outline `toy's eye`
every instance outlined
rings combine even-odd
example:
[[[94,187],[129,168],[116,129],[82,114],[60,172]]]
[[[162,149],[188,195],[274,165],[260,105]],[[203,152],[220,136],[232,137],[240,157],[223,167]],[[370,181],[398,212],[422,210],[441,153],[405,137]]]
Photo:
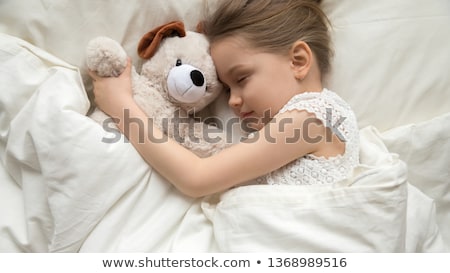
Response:
[[[182,63],[181,59],[177,59],[176,64],[176,66],[181,66],[182,64]]]

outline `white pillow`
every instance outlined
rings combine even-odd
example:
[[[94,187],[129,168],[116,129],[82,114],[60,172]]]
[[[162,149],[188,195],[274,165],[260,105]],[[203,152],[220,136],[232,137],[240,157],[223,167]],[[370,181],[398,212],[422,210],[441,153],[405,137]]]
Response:
[[[191,30],[195,29],[205,4],[203,0],[155,0],[149,1],[145,0],[127,1],[123,0],[111,1],[92,1],[88,0],[74,1],[44,0],[40,1],[28,1],[2,0],[0,11],[0,32],[21,38],[40,48],[73,65],[79,67],[88,90],[90,81],[87,72],[85,62],[85,48],[89,40],[97,36],[108,36],[120,42],[137,67],[141,66],[137,51],[137,46],[140,39],[145,33],[158,26],[174,20],[179,20],[183,21],[187,29]]]
[[[381,131],[407,124],[425,121],[450,111],[450,78],[447,71],[450,64],[450,55],[447,48],[450,43],[450,4],[448,0],[419,1],[401,0],[381,0],[377,1],[365,0],[324,0],[322,4],[334,27],[332,34],[335,51],[335,56],[327,86],[345,98],[353,107],[359,119],[360,127],[374,125]],[[205,3],[212,6],[219,0],[192,0],[116,1],[112,2],[94,1],[61,1],[55,0],[29,1],[3,0],[0,12],[0,31],[22,38],[66,61],[80,68],[86,84],[88,82],[84,62],[84,48],[90,39],[99,35],[109,36],[121,42],[129,55],[133,58],[135,64],[140,65],[135,48],[141,36],[154,27],[172,20],[182,20],[188,29],[194,29],[202,14]],[[228,112],[218,114],[228,116]],[[223,104],[224,100],[217,102]]]
[[[99,35],[108,36],[122,43],[130,55],[137,60],[137,45],[142,35],[155,27],[173,20],[182,20],[188,29],[194,29],[198,21],[203,5],[203,0],[156,0],[148,1],[144,0],[130,1],[121,0],[113,1],[92,1],[88,0],[76,1],[60,1],[56,0],[30,1],[3,0],[0,11],[0,31],[24,39],[33,44],[42,48],[76,66],[84,66],[84,54],[85,46],[90,39]]]
[[[421,1],[399,0],[381,0],[377,1],[367,0],[354,1],[350,0],[324,0],[322,5],[333,25],[332,35],[335,49],[335,56],[327,86],[345,98],[353,107],[359,120],[360,127],[374,125],[381,131],[411,123],[423,122],[448,112],[450,108],[450,79],[449,75],[450,57],[449,51],[450,39],[450,2],[446,0]]]

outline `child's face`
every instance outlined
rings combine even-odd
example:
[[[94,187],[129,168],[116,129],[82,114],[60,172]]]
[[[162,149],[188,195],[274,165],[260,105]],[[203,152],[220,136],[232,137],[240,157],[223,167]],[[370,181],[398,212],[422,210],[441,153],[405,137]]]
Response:
[[[238,37],[228,37],[215,42],[211,46],[211,54],[216,67],[219,78],[230,89],[230,94],[229,105],[247,126],[253,129],[260,130],[275,114],[298,92],[299,86],[292,70],[292,63],[288,55],[284,56],[276,54],[259,51],[248,46],[244,40]]]

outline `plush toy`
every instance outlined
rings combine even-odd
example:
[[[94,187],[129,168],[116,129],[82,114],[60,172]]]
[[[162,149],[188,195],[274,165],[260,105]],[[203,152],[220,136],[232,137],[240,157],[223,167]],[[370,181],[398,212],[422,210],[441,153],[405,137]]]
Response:
[[[132,73],[132,89],[134,98],[136,102],[153,122],[159,128],[169,137],[173,138],[189,149],[202,157],[212,155],[227,146],[227,139],[223,132],[218,129],[200,121],[192,115],[201,110],[214,100],[222,91],[223,87],[217,78],[216,71],[209,52],[209,43],[203,34],[190,31],[185,31],[183,23],[176,21],[159,27],[145,34],[140,41],[138,47],[138,55],[145,60],[139,75],[133,66]],[[89,42],[86,49],[87,67],[101,77],[119,76],[125,68],[127,55],[119,43],[107,37],[97,37]],[[112,120],[97,108],[90,117],[110,129]],[[151,132],[146,132],[145,137],[150,137]]]

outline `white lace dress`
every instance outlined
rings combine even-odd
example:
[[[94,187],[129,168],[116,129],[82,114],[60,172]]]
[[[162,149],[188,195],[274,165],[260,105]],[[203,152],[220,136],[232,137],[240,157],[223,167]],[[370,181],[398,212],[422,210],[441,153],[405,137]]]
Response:
[[[301,185],[324,184],[333,183],[346,178],[350,175],[353,169],[359,162],[359,132],[355,114],[347,103],[335,93],[327,89],[324,89],[320,92],[308,92],[299,94],[293,97],[278,113],[283,113],[287,111],[300,110],[305,110],[316,117],[345,143],[345,152],[341,155],[330,157],[318,157],[310,154],[300,158],[264,176],[260,177],[256,180],[258,184],[285,185]]]

